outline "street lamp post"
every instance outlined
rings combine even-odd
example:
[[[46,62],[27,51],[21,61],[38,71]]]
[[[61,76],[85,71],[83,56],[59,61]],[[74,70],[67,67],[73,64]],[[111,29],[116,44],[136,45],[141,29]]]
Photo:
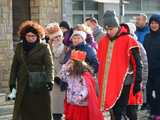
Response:
[[[120,20],[120,24],[122,21],[122,19],[124,15],[124,1],[122,0],[120,0],[119,7],[120,15],[119,13],[120,18],[119,16]]]

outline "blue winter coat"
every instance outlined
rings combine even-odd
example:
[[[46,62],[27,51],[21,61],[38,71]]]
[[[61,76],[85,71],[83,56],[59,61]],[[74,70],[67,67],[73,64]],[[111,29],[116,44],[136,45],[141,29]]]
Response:
[[[95,74],[96,73],[98,72],[98,62],[95,49],[93,48],[89,45],[84,43],[80,43],[80,44],[76,46],[72,46],[68,53],[66,55],[64,59],[64,63],[66,63],[70,57],[71,52],[74,48],[76,50],[85,51],[87,53],[86,60],[85,60],[93,69]]]
[[[147,24],[145,27],[141,28],[137,28],[136,32],[135,33],[138,39],[138,41],[140,41],[143,45],[145,35],[148,33],[149,33],[149,28]]]

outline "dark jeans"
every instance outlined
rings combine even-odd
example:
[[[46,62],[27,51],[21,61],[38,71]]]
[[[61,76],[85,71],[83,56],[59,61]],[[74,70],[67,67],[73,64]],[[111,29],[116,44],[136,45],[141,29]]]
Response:
[[[127,108],[126,114],[129,119],[130,120],[137,120],[137,115],[138,105],[128,105]]]
[[[53,113],[53,120],[62,120],[61,117],[62,119],[62,114],[60,113]]]
[[[126,118],[126,111],[128,103],[129,96],[130,86],[131,85],[126,85],[128,86],[124,86],[120,97],[117,101],[114,107],[113,106],[113,111],[115,119],[116,120],[125,120]]]
[[[154,77],[154,80],[152,77],[148,80],[147,85],[147,102],[149,103],[150,109],[151,110],[150,113],[152,115],[160,115],[160,78]],[[154,89],[156,96],[155,98],[153,98],[152,93]]]
[[[155,89],[156,98],[152,98],[151,105],[151,113],[152,115],[156,115],[160,116],[160,89]]]

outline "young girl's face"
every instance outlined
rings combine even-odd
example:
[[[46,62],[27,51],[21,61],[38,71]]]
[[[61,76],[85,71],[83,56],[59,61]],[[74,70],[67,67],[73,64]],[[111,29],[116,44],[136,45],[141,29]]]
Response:
[[[67,67],[69,71],[72,71],[73,69],[74,62],[71,58],[67,63]]]

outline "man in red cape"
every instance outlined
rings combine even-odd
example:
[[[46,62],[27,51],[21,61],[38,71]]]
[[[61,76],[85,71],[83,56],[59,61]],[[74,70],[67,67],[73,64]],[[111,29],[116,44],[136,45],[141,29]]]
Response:
[[[99,63],[98,82],[99,80],[100,94],[99,99],[100,107],[102,111],[107,111],[111,109],[112,109],[114,116],[116,120],[120,120],[124,117],[126,107],[128,103],[129,94],[131,83],[135,82],[134,86],[133,89],[133,94],[136,95],[136,93],[140,91],[141,73],[142,75],[141,70],[142,68],[140,60],[139,49],[137,42],[129,35],[125,27],[124,26],[120,26],[117,18],[114,11],[108,11],[110,10],[106,11],[103,17],[103,22],[104,28],[106,31],[106,35],[101,38],[99,43],[97,56],[98,56]],[[132,72],[134,72],[134,75],[135,81],[128,79],[126,81],[126,76],[130,73],[129,68],[131,67],[132,67],[136,69]],[[131,62],[131,66],[130,65]]]

